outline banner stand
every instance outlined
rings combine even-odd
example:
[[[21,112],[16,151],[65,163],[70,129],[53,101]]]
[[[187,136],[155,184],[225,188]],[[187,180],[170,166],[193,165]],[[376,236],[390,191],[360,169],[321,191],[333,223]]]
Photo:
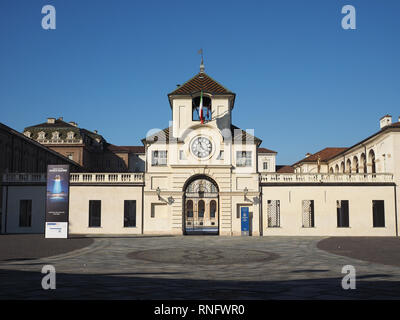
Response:
[[[68,238],[69,203],[69,182],[70,176],[69,169],[69,165],[48,165],[47,170],[46,204],[45,229],[45,238]]]

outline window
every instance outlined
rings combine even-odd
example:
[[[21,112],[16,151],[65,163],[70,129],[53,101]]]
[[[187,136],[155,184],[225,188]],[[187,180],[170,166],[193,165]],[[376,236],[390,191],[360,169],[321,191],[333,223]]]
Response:
[[[216,214],[216,201],[214,200],[213,199],[210,203],[210,218],[215,218]]]
[[[67,137],[69,139],[74,139],[74,132],[70,131],[72,132],[68,132]]]
[[[337,200],[337,227],[349,227],[349,201],[347,200]]]
[[[248,167],[252,165],[251,156],[252,158],[252,152],[250,151],[237,151],[236,162],[237,166],[240,167]]]
[[[193,218],[193,202],[192,200],[188,200],[186,204],[187,216],[189,218]]]
[[[224,160],[224,150],[221,150],[217,158],[217,160]]]
[[[89,227],[100,227],[101,225],[101,200],[89,200]]]
[[[52,135],[52,139],[56,140],[59,139],[59,132],[55,131],[57,132],[53,132]]]
[[[303,200],[302,203],[302,215],[303,227],[306,228],[311,228],[315,226],[314,223],[314,200]]]
[[[268,170],[268,162],[263,162],[263,170]]]
[[[124,227],[136,227],[136,200],[125,200],[124,203]]]
[[[179,159],[182,160],[186,160],[186,159],[185,155],[184,150],[180,150],[179,153]]]
[[[32,213],[32,200],[20,200],[20,208],[19,223],[19,227],[31,227]]]
[[[280,227],[280,200],[268,200],[267,203],[267,213],[268,227]]]
[[[374,200],[372,201],[373,209],[373,227],[385,227],[385,223],[384,206],[384,201],[382,200]]]
[[[163,150],[154,150],[156,151],[152,151],[152,166],[162,166],[167,164],[167,151]]]
[[[42,131],[38,133],[38,139],[45,139],[45,132]]]
[[[199,218],[203,218],[204,216],[205,208],[205,204],[203,200],[200,200],[198,203],[198,216]]]
[[[212,119],[211,106],[211,99],[208,97],[203,95],[203,114],[204,120],[209,121]],[[192,120],[195,121],[200,121],[200,116],[199,112],[200,112],[199,108],[200,104],[200,96],[196,97],[192,100]]]

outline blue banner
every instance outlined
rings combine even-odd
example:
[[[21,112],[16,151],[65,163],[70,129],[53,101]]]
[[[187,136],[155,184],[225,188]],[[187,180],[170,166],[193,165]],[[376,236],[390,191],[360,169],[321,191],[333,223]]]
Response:
[[[249,232],[249,207],[241,207],[241,229],[242,233],[244,232],[248,234]]]

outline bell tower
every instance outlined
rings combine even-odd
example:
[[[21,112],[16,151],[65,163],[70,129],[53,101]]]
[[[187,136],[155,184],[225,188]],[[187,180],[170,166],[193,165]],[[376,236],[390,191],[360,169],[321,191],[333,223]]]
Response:
[[[172,128],[173,136],[179,139],[188,128],[196,128],[200,126],[212,126],[222,130],[231,128],[231,114],[234,104],[236,94],[226,88],[205,73],[203,58],[200,65],[200,72],[172,92],[168,94],[169,103],[172,110],[172,117],[173,123]],[[201,111],[202,109],[203,121],[201,121]]]

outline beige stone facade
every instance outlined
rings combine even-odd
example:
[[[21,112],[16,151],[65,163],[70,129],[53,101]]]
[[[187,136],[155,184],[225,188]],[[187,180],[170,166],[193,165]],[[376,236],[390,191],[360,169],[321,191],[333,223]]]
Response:
[[[397,236],[399,227],[397,212],[399,206],[398,187],[400,180],[400,123],[392,124],[386,117],[381,124],[380,131],[350,148],[327,148],[294,164],[294,173],[281,173],[276,171],[276,152],[261,147],[262,140],[256,137],[253,130],[242,130],[231,123],[236,95],[211,78],[203,70],[168,96],[173,118],[166,129],[150,129],[143,141],[143,152],[132,147],[114,147],[111,152],[120,159],[128,169],[117,172],[99,172],[71,173],[70,186],[69,230],[70,234],[175,234],[216,234],[226,236],[242,236],[242,208],[248,208],[249,214],[250,236]],[[45,177],[35,178],[17,174],[4,176],[3,182],[7,187],[7,193],[3,192],[3,212],[7,212],[7,229],[1,232],[42,232],[44,223],[44,193]],[[31,227],[19,227],[19,202],[31,198],[34,218]],[[199,119],[199,111],[202,104],[204,119]]]

